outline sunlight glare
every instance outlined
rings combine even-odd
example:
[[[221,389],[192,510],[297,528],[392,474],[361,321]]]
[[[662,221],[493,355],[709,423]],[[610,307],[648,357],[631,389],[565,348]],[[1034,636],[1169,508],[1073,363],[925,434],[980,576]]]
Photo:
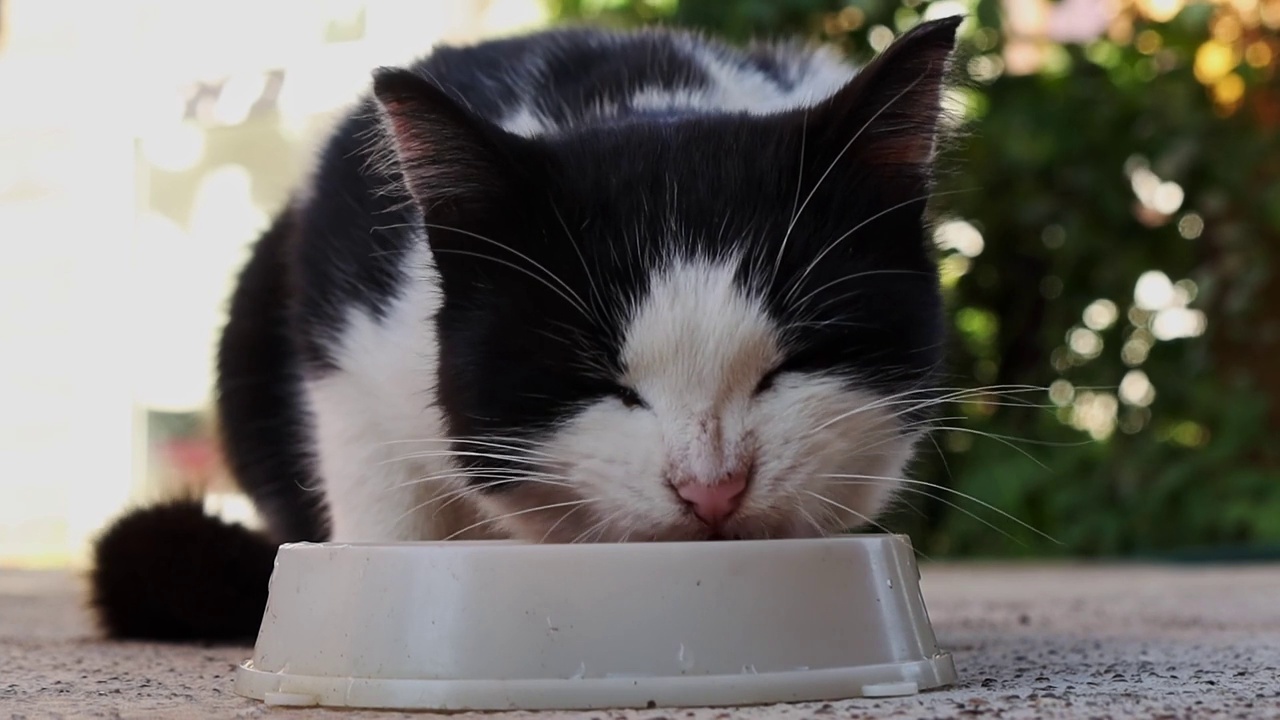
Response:
[[[213,121],[225,125],[237,125],[244,122],[249,116],[254,105],[261,96],[266,85],[267,76],[260,72],[233,74],[223,85],[213,112]]]
[[[939,248],[954,251],[968,258],[974,258],[981,254],[984,248],[984,241],[981,233],[970,223],[963,220],[951,220],[940,224],[934,231],[934,241]]]
[[[1096,440],[1104,440],[1112,435],[1116,426],[1119,404],[1115,395],[1103,392],[1085,391],[1077,394],[1070,411],[1070,422],[1073,427],[1086,432]]]
[[[1175,300],[1175,295],[1173,285],[1169,277],[1164,273],[1158,270],[1149,270],[1139,277],[1134,288],[1134,298],[1136,306],[1144,310],[1154,311],[1171,306]]]
[[[1089,359],[1096,358],[1103,351],[1103,342],[1100,336],[1089,328],[1076,327],[1068,334],[1068,344],[1072,351],[1084,358]]]
[[[1134,369],[1126,373],[1119,386],[1119,396],[1122,401],[1129,405],[1140,407],[1149,406],[1154,400],[1156,395],[1154,386],[1143,371]]]
[[[1151,331],[1156,338],[1163,341],[1201,336],[1207,328],[1207,317],[1203,311],[1177,307],[1171,307],[1159,311],[1152,322]]]
[[[1052,383],[1049,388],[1049,395],[1051,402],[1060,407],[1070,406],[1075,395],[1075,388],[1069,381],[1063,378],[1059,378]]]
[[[142,150],[147,161],[159,169],[169,172],[179,172],[191,169],[200,163],[206,153],[206,142],[205,133],[199,128],[190,123],[176,122],[158,128],[144,135],[141,140]]]
[[[1082,313],[1082,319],[1086,326],[1095,331],[1101,332],[1112,326],[1119,317],[1118,309],[1115,303],[1107,299],[1098,299],[1088,305]]]

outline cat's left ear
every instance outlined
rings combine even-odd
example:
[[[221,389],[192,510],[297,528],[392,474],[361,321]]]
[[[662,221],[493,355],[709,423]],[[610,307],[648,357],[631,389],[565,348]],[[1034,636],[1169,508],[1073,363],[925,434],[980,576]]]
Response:
[[[425,212],[486,202],[509,187],[513,177],[512,138],[500,129],[471,112],[440,87],[415,73],[401,69],[381,69],[374,73],[374,90],[390,152],[409,193]]]
[[[957,28],[964,18],[950,17],[919,24],[896,40],[831,97],[810,111],[806,123],[811,139],[816,139],[828,162],[853,161],[873,171],[879,177],[904,181],[913,187],[927,184],[934,158],[942,112],[942,99],[950,74]]]

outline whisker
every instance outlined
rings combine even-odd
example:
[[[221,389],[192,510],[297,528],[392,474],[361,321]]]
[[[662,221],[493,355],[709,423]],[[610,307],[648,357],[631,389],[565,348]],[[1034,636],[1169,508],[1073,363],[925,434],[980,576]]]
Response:
[[[603,295],[598,289],[595,280],[595,275],[589,268],[585,257],[556,204],[549,199],[550,206],[564,231],[566,237],[579,259],[589,284],[588,291],[601,309],[607,308]]]
[[[457,479],[496,478],[498,482],[485,483],[481,485],[468,484],[442,494],[434,495],[397,516],[391,522],[392,526],[409,516],[425,509],[431,505],[451,497],[454,497],[433,512],[432,517],[436,517],[444,507],[465,496],[479,492],[488,486],[508,484],[516,482],[572,487],[569,483],[561,482],[526,476],[515,477],[510,475],[481,475],[453,474],[442,478],[426,478],[402,483],[383,489],[383,492],[411,486],[435,479]]]
[[[565,521],[570,516],[582,508],[582,505],[578,505],[568,510],[552,525],[547,530],[539,542],[544,544],[557,527]]]
[[[920,480],[882,476],[851,474],[825,474],[818,476],[825,478],[863,480],[884,483],[900,483],[908,485],[918,485],[933,488],[951,493],[976,503],[1012,521],[1054,543],[1060,545],[1064,543],[1007,512],[991,504],[971,495],[958,490],[935,483]],[[943,502],[947,502],[944,498],[940,498],[930,495],[928,496]],[[963,507],[952,505],[963,511]],[[905,491],[910,488],[899,488]]]
[[[598,528],[602,530],[610,522],[621,514],[620,509],[608,515],[577,535],[569,544],[576,544],[580,542],[587,542],[586,538],[594,531]]]
[[[965,433],[989,438],[1001,443],[1008,447],[1017,451],[1024,456],[1046,471],[1050,471],[1050,468],[1026,450],[1015,445],[1012,441],[1017,440],[1022,441],[1021,439],[969,428],[965,428],[954,426],[935,426],[933,430],[942,430]],[[1030,443],[1035,441],[1023,441]]]
[[[896,535],[879,523],[864,514],[858,512],[836,501],[806,489],[801,492],[803,492],[823,502],[845,511],[871,525],[898,542],[918,553],[927,560],[933,560],[931,558],[902,540]]]
[[[448,541],[461,534],[481,526],[518,516],[541,511],[587,504],[594,501],[588,499],[578,500],[544,505],[512,512],[484,519],[467,526],[442,539]]]
[[[794,509],[802,516],[804,520],[812,526],[817,533],[825,536],[827,533],[821,524],[804,506],[797,497],[793,502]]]
[[[536,464],[543,461],[538,458],[528,458],[511,455],[501,455],[494,453],[487,453],[472,451],[437,450],[412,453],[379,461],[378,465],[384,465],[418,459],[442,457],[447,458],[480,458],[493,460],[501,462],[515,462],[529,464]]]
[[[843,147],[816,182],[797,211],[793,215],[782,240],[776,257],[772,280],[776,281],[778,271],[781,265],[784,252],[789,238],[799,218],[825,180],[840,162],[851,147],[879,116],[891,107],[923,78],[923,73],[874,113]],[[800,164],[803,166],[803,157]]]
[[[570,486],[568,477],[552,474],[533,473],[516,470],[501,471],[493,470],[463,471],[453,470],[446,470],[415,478],[383,488],[384,492],[431,483],[435,481],[456,480],[462,481],[517,478],[526,479],[533,483],[560,486]]]
[[[834,249],[837,245],[860,229],[883,216],[913,203],[929,200],[934,197],[939,197],[976,191],[976,187],[946,191],[931,192],[894,205],[878,212],[863,220],[830,243],[809,264],[792,286],[784,297],[783,303],[787,304],[801,283],[826,255]],[[818,290],[806,296],[802,301],[794,304],[800,306],[815,294],[834,283],[829,283]],[[916,271],[900,271],[904,272],[912,272],[930,277],[935,276],[931,273],[920,273]]]
[[[909,423],[899,426],[900,429],[909,429],[915,427],[927,427],[926,434],[938,431],[952,431],[986,437],[1001,443],[1017,451],[1043,469],[1051,472],[1050,468],[1026,450],[1014,444],[1015,441],[1035,445],[1064,446],[1069,447],[1087,445],[1091,441],[1081,441],[1077,443],[1052,443],[1048,441],[1039,441],[1002,435],[979,430],[951,425],[934,425],[935,420],[927,419],[913,423]],[[854,452],[861,452],[895,440],[891,429],[881,432],[890,436],[885,440],[855,449]],[[942,420],[967,419],[951,417]]]
[[[828,288],[841,283],[865,277],[879,275],[905,275],[921,277],[932,280],[933,274],[911,270],[897,270],[887,269],[858,272],[828,282],[812,291],[795,303],[790,302],[790,294],[800,287],[799,282],[793,285],[791,290],[783,300],[784,304],[793,307],[802,307],[812,298]]]
[[[576,293],[571,293],[575,298],[562,291],[540,276],[516,264],[486,254],[448,248],[436,248],[432,251],[439,253],[446,253],[473,257],[492,261],[520,272],[542,283],[580,312],[589,321],[598,322],[597,318],[592,315],[580,299],[576,299]]]
[[[810,431],[809,435],[816,434],[830,425],[861,413],[893,405],[912,405],[909,409],[898,414],[905,414],[936,405],[972,396],[991,394],[991,389],[1004,386],[991,386],[991,388],[921,388],[892,394],[836,416]],[[946,394],[917,401],[904,399],[908,396],[948,391]],[[1020,392],[1043,391],[1044,388],[1032,386],[1006,386]],[[1010,390],[1001,389],[1002,393]]]
[[[506,439],[502,443],[488,440],[477,440],[462,438],[433,438],[431,439],[409,439],[380,442],[377,446],[384,446],[398,444],[423,443],[439,443],[452,444],[457,443],[487,447],[491,447],[536,455],[544,457],[553,457],[546,453],[515,445],[509,444],[520,440],[516,438]],[[526,441],[531,444],[542,444],[534,441]]]
[[[522,259],[545,274],[547,279],[554,280],[562,288],[576,299],[580,307],[590,319],[599,320],[586,312],[589,306],[565,281],[527,255],[507,245],[487,237],[460,228],[429,223],[424,223],[424,227],[460,233],[474,239],[489,243]],[[533,277],[539,277],[530,273],[527,273]],[[513,269],[519,266],[512,265]],[[490,256],[484,256],[496,260]],[[548,282],[548,287],[552,287]]]
[[[903,492],[920,494],[960,511],[998,532],[1010,540],[1026,548],[1027,543],[958,504],[932,494],[918,488],[903,487],[897,489]],[[869,482],[860,483],[856,481],[847,481],[848,484],[876,484]]]
[[[479,485],[471,485],[448,492],[436,497],[432,502],[436,502],[451,496],[453,497],[435,510],[433,517],[437,515],[447,507],[457,501],[467,496],[479,493],[490,487],[528,482],[534,484],[544,484],[565,487],[573,487],[569,483],[551,482],[519,477],[509,477],[493,482],[489,482]]]

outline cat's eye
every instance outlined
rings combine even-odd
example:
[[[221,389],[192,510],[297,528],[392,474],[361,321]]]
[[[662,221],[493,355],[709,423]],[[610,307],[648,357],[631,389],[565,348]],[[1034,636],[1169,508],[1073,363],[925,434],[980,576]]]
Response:
[[[639,394],[638,392],[631,388],[623,385],[620,385],[615,388],[614,393],[623,403],[627,408],[634,409],[647,409],[648,405]]]
[[[784,369],[781,365],[767,372],[761,379],[754,390],[754,395],[759,395],[773,388],[778,377]]]

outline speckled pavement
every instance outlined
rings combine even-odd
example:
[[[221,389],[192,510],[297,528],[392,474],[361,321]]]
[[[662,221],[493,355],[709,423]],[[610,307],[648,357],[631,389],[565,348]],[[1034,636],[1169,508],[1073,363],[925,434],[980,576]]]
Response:
[[[1280,565],[1224,567],[925,565],[924,592],[941,643],[953,652],[962,678],[958,687],[911,697],[717,710],[664,710],[570,713],[507,713],[500,717],[545,720],[674,720],[892,718],[1280,718]],[[231,688],[232,669],[248,650],[102,642],[96,638],[81,605],[77,578],[67,573],[0,571],[0,720],[50,718],[346,718],[357,719],[424,718],[424,714],[272,709],[234,695]]]

